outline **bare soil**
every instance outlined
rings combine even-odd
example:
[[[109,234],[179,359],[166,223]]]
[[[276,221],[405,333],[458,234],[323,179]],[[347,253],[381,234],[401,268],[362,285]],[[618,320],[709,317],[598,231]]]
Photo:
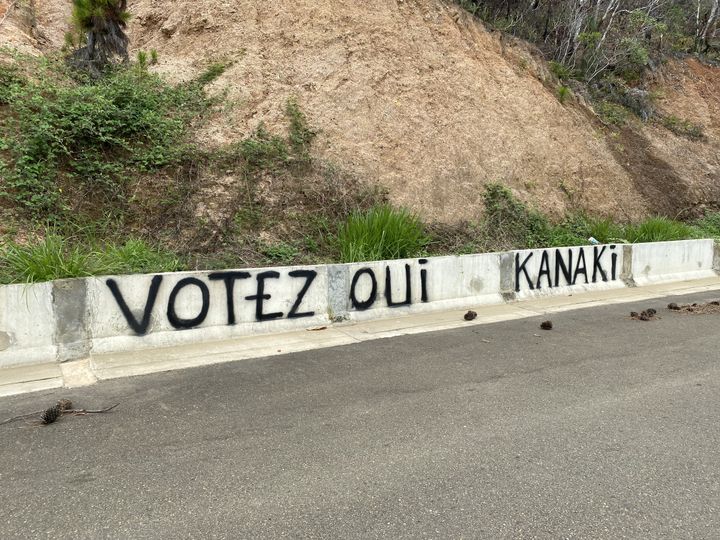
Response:
[[[288,96],[296,96],[318,134],[313,155],[387,191],[392,202],[419,210],[425,220],[451,224],[478,218],[482,211],[482,187],[488,182],[501,182],[538,209],[557,217],[572,209],[629,220],[651,213],[692,214],[708,207],[717,208],[720,194],[720,70],[691,59],[672,61],[654,75],[660,110],[703,126],[705,138],[698,142],[681,137],[656,124],[639,124],[618,132],[605,128],[580,98],[561,104],[556,97],[556,83],[531,48],[489,30],[448,0],[337,0],[332,2],[240,0],[131,0],[129,34],[134,50],[158,50],[160,62],[156,69],[176,80],[187,80],[217,60],[234,60],[234,64],[212,87],[218,92],[226,92],[228,104],[196,138],[210,148],[245,137],[262,122],[274,131],[285,129],[283,106]],[[35,52],[59,49],[68,24],[70,2],[63,0],[23,0],[14,4],[0,30],[0,43]],[[196,197],[196,213],[219,221],[226,220],[240,180],[208,172],[206,188]],[[283,186],[270,178],[264,193],[282,198]],[[11,2],[0,0],[0,20]]]

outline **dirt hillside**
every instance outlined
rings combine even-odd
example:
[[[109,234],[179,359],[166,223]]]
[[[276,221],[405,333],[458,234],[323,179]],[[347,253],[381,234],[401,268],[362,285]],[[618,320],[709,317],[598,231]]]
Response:
[[[675,213],[708,205],[716,207],[720,198],[720,70],[692,61],[671,63],[655,76],[661,110],[704,126],[705,139],[698,142],[679,137],[661,126],[649,125],[612,134],[602,126],[589,107],[577,101],[560,104],[545,66],[526,48],[485,30],[481,24],[447,0],[336,0],[328,3],[315,0],[130,0],[130,37],[134,49],[158,50],[160,62],[156,69],[178,79],[187,79],[217,59],[231,59],[236,62],[215,84],[234,104],[199,138],[210,146],[245,136],[262,122],[277,129],[285,125],[282,111],[286,98],[295,95],[318,133],[315,155],[387,188],[393,201],[422,212],[426,219],[450,222],[476,218],[481,211],[481,187],[490,180],[510,185],[521,198],[556,216],[571,208],[628,219],[652,212]],[[61,46],[70,6],[66,0],[35,0],[34,11],[16,9],[0,29],[0,40],[18,46],[49,50]],[[8,0],[0,0],[0,19],[4,13]],[[33,31],[22,30],[30,19]]]

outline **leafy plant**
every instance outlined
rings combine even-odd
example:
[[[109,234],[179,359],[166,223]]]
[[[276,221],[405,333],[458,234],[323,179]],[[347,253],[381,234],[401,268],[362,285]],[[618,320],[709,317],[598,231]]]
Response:
[[[396,209],[388,205],[378,205],[365,212],[354,212],[340,228],[337,235],[340,262],[352,262],[395,259],[415,257],[422,254],[429,241],[424,229],[424,225],[417,216],[404,209]]]
[[[661,117],[661,123],[666,128],[677,135],[693,140],[700,140],[704,138],[703,127],[699,125],[672,115]]]
[[[299,107],[295,98],[289,98],[286,104],[286,114],[290,121],[289,138],[291,147],[298,158],[303,161],[309,161],[309,150],[312,142],[317,133],[309,127],[306,117]]]
[[[291,264],[299,255],[299,251],[295,246],[282,242],[261,246],[261,252],[267,257],[270,262],[281,264]]]
[[[549,241],[551,233],[551,227],[546,218],[538,212],[529,208],[515,197],[509,189],[499,184],[491,183],[486,186],[483,196],[485,211],[484,228],[497,239],[498,247],[507,247],[516,248],[525,247],[529,248],[541,246]]]
[[[47,63],[22,57],[22,65],[35,67],[34,77],[21,77],[16,66],[0,68],[0,76],[11,83],[0,92],[0,113],[5,112],[0,128],[0,139],[5,152],[0,158],[0,168],[6,168],[4,190],[0,195],[11,198],[36,216],[56,218],[69,206],[62,192],[69,189],[77,198],[99,193],[111,199],[123,198],[127,178],[132,173],[151,171],[180,161],[186,149],[182,143],[190,122],[210,105],[199,84],[170,86],[155,75],[131,69],[116,68],[100,79],[74,78],[55,60]]]
[[[608,101],[602,101],[595,104],[595,110],[603,123],[616,126],[622,126],[626,124],[630,112],[624,107],[615,103],[612,103]]]
[[[564,81],[568,80],[572,78],[572,72],[570,68],[558,62],[555,61],[551,61],[547,64],[550,70],[559,80]]]
[[[558,99],[561,104],[564,104],[567,99],[571,96],[571,92],[569,87],[563,85],[559,85],[557,89],[557,95]]]

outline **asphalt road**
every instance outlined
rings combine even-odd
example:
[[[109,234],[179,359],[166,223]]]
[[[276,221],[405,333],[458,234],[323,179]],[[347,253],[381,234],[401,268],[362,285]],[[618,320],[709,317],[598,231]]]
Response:
[[[66,418],[46,427],[17,422],[0,426],[0,538],[406,538],[720,538],[720,315],[684,315],[665,311],[666,299],[638,305],[616,305],[552,315],[555,330],[541,331],[538,318],[390,339],[290,355],[106,382],[82,389],[52,391],[0,399],[0,419],[43,408],[61,397],[71,398],[78,407],[94,408],[121,403],[111,414]],[[649,322],[629,320],[628,311],[656,307],[662,319]],[[671,301],[712,300],[709,293]]]

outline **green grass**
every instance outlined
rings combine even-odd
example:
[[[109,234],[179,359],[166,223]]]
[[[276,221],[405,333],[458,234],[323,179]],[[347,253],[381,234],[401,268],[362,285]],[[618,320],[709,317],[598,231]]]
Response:
[[[152,247],[142,240],[132,239],[120,245],[110,244],[94,247],[88,247],[53,232],[49,232],[38,242],[22,245],[11,242],[0,250],[0,283],[35,283],[60,279],[85,277],[97,275],[164,272],[183,270],[182,265],[177,257],[166,251]]]
[[[336,238],[339,249],[339,257],[341,262],[354,262],[397,259],[415,257],[423,254],[429,239],[425,233],[424,226],[419,218],[405,209],[395,209],[388,205],[378,205],[365,212],[352,214],[340,228]]]
[[[681,222],[662,217],[651,217],[638,224],[630,225],[625,228],[625,237],[628,242],[633,243],[654,242],[680,240],[694,238],[698,237],[696,231],[691,225]]]

